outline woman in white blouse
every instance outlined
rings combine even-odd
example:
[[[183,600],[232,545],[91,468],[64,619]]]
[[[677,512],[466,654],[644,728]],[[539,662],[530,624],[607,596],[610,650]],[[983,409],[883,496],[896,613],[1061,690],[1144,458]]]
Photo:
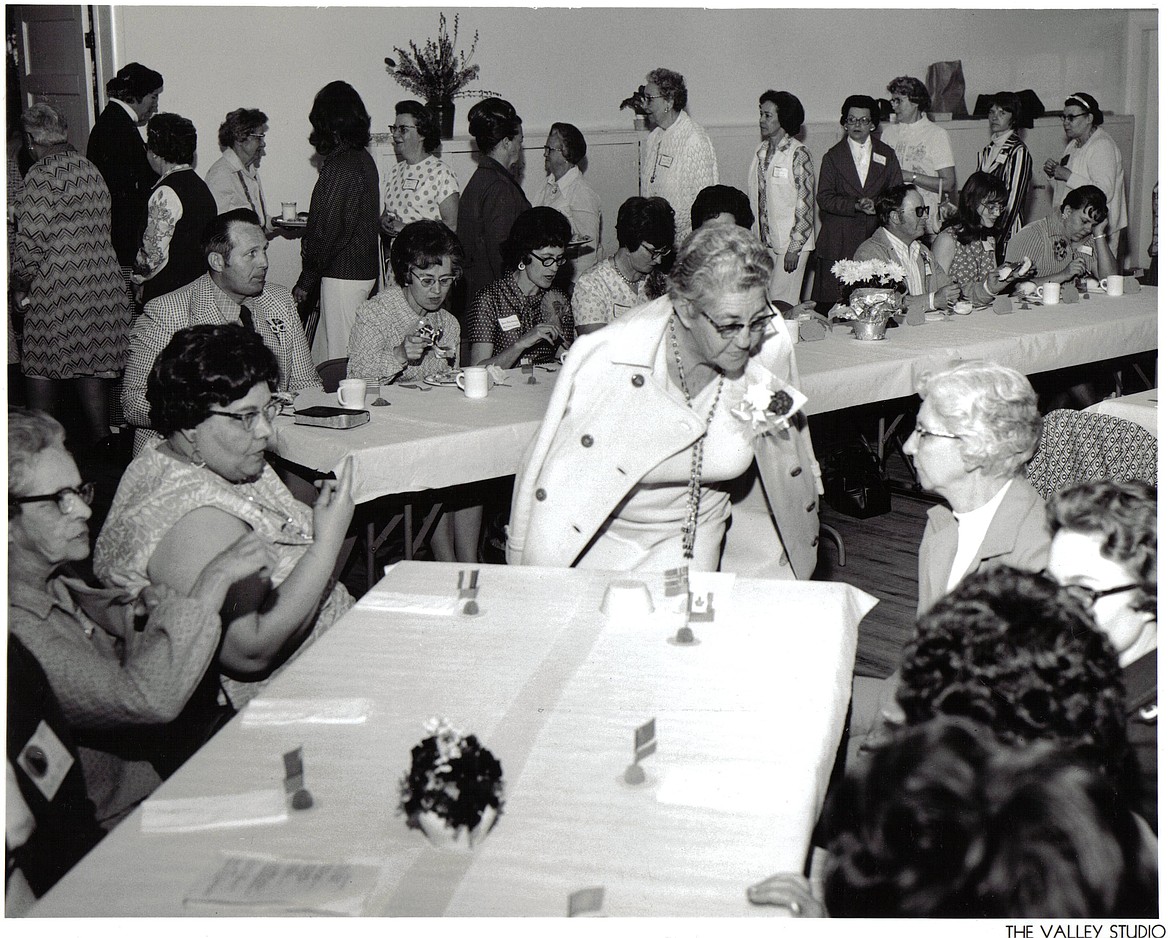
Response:
[[[249,209],[257,215],[263,228],[271,236],[272,228],[258,171],[259,164],[266,153],[266,135],[269,129],[267,116],[262,110],[251,108],[240,108],[228,113],[218,132],[218,141],[223,155],[208,170],[205,180],[216,201],[217,209],[220,214],[239,208]]]
[[[679,245],[690,232],[690,210],[695,197],[704,187],[719,183],[717,161],[711,141],[704,129],[694,122],[686,112],[687,90],[683,75],[661,67],[649,73],[643,90],[648,116],[655,126],[648,137],[646,151],[649,157],[641,162],[641,194],[646,197],[661,196],[669,202],[674,210],[676,223],[675,246]]]
[[[442,221],[453,233],[457,227],[459,203],[459,183],[453,171],[433,154],[440,144],[440,128],[434,113],[416,100],[399,101],[395,107],[395,122],[391,127],[394,150],[399,162],[390,172],[385,184],[385,206],[381,221],[382,231],[392,238],[408,223],[423,220]]]
[[[1047,159],[1043,170],[1052,181],[1054,206],[1062,205],[1069,191],[1092,184],[1105,193],[1108,207],[1108,223],[1106,229],[1109,246],[1114,256],[1118,256],[1121,231],[1126,228],[1128,222],[1123,162],[1119,148],[1109,134],[1102,129],[1103,113],[1094,97],[1084,92],[1078,92],[1065,100],[1062,116],[1063,127],[1068,141],[1060,160]]]

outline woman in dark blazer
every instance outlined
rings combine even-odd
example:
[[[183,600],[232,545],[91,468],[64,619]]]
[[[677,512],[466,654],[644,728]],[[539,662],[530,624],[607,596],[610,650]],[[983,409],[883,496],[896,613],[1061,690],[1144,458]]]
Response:
[[[112,243],[124,275],[128,278],[140,245],[145,224],[147,200],[158,178],[147,159],[145,145],[137,127],[146,123],[158,111],[158,99],[163,90],[163,77],[159,73],[135,62],[121,68],[106,86],[109,101],[92,128],[87,145],[87,158],[98,168],[110,192],[112,209]]]
[[[457,233],[466,253],[464,273],[466,307],[470,308],[478,292],[500,278],[503,272],[501,246],[508,237],[515,219],[531,205],[513,174],[520,158],[523,139],[522,121],[510,103],[500,98],[487,98],[472,107],[468,115],[470,133],[475,138],[480,154],[478,167],[460,197]]]
[[[831,272],[832,265],[839,260],[853,257],[855,250],[879,228],[873,200],[886,187],[902,184],[902,172],[893,148],[871,138],[878,114],[877,103],[868,95],[850,95],[842,105],[840,122],[846,133],[844,138],[828,150],[823,158],[817,192],[817,202],[820,210],[821,230],[816,243],[815,256],[816,269],[812,298],[826,309],[840,299],[840,283]],[[865,160],[866,178],[862,183],[856,160]]]

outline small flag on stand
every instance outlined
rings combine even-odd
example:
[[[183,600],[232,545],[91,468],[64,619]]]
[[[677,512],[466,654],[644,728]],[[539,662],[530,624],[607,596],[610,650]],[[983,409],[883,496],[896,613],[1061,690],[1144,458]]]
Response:
[[[291,794],[303,788],[304,774],[302,754],[303,747],[299,747],[294,750],[285,753],[283,757],[285,769],[285,776],[284,785],[286,793]]]
[[[669,597],[689,593],[689,567],[683,566],[665,571],[665,595]]]
[[[705,596],[688,593],[688,622],[713,622],[715,614],[713,603],[714,592],[708,592]]]
[[[634,745],[634,762],[636,763],[654,753],[657,747],[656,732],[656,718],[651,719],[636,730]]]

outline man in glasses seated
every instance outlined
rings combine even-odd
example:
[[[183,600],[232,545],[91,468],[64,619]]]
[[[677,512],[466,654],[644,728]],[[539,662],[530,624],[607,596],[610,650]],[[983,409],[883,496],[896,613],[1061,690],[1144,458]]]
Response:
[[[189,285],[151,300],[131,328],[130,353],[123,380],[122,403],[127,420],[136,427],[134,453],[140,452],[148,440],[157,436],[150,428],[150,409],[145,396],[148,375],[158,355],[177,331],[194,325],[240,323],[256,332],[276,357],[280,373],[278,392],[294,392],[321,385],[291,293],[284,285],[267,283],[267,238],[256,214],[248,209],[236,209],[218,216],[203,232],[202,249],[209,271]]]
[[[884,189],[874,201],[880,228],[856,250],[854,260],[876,260],[898,264],[906,273],[906,310],[911,313],[946,309],[960,298],[960,289],[941,269],[928,247],[919,240],[926,231],[929,211],[920,192],[912,185],[903,184]]]
[[[86,559],[91,554],[88,523],[94,485],[82,481],[74,461],[64,446],[64,429],[43,412],[10,406],[8,421],[9,550],[8,555],[9,630],[36,659],[46,676],[79,749],[86,787],[99,824],[110,829],[219,727],[215,682],[205,678],[222,636],[218,612],[235,582],[266,571],[271,560],[254,536],[243,537],[208,563],[186,595],[167,589],[150,590],[137,601],[120,590],[96,589],[69,575],[69,565]],[[18,766],[51,802],[68,768],[64,746],[47,727],[28,739]]]

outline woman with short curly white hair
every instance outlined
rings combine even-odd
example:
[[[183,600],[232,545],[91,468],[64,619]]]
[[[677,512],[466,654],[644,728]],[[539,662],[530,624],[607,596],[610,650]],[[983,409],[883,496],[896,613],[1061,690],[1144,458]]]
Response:
[[[919,614],[973,571],[1006,563],[1032,572],[1044,568],[1050,537],[1045,526],[1045,502],[1023,477],[1022,469],[1037,448],[1042,424],[1035,393],[1025,376],[1012,369],[985,361],[968,361],[923,377],[918,386],[923,400],[913,432],[903,447],[913,461],[922,487],[943,497],[949,507],[937,506],[928,511],[927,526],[919,554]]]

